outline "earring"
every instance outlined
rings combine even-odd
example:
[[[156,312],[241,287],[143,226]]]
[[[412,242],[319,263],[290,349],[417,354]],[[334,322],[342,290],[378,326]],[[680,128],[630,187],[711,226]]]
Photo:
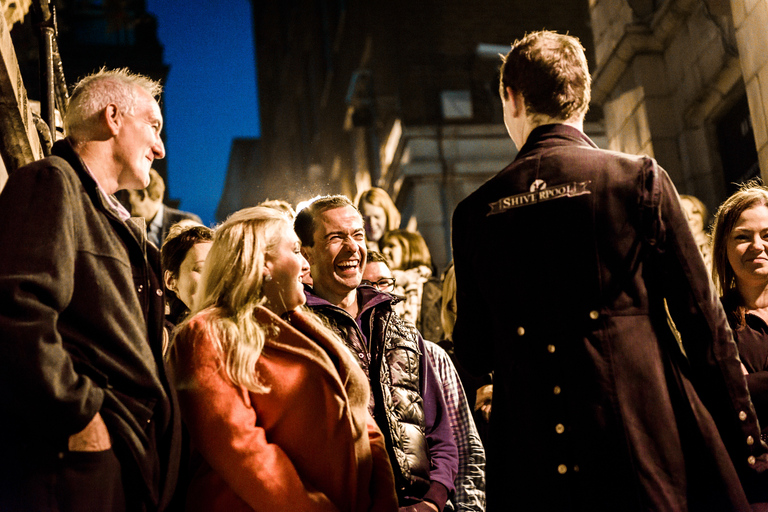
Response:
[[[265,282],[269,282],[273,279],[272,278],[271,274],[265,274],[264,279]]]

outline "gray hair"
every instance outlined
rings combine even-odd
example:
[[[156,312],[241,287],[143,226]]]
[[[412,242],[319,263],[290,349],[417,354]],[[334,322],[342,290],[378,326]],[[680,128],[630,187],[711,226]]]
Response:
[[[77,142],[87,140],[92,133],[92,128],[97,117],[110,102],[116,104],[121,112],[128,114],[133,114],[137,99],[136,89],[143,89],[158,101],[163,88],[160,83],[145,76],[131,72],[128,68],[109,70],[103,67],[99,70],[81,79],[75,86],[72,93],[64,120],[65,132]]]

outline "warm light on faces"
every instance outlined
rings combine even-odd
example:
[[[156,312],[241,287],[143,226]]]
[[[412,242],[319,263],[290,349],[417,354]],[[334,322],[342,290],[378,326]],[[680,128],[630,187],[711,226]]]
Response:
[[[354,207],[348,206],[324,211],[317,215],[313,247],[305,247],[312,270],[313,285],[318,294],[333,303],[345,297],[360,285],[367,255],[364,230],[362,218]]]
[[[373,205],[363,201],[361,213],[363,217],[368,240],[378,242],[382,235],[387,229],[387,215],[385,209],[382,207]]]
[[[736,277],[737,286],[755,284],[760,284],[768,282],[768,255],[766,251],[768,247],[768,207],[759,205],[747,209],[739,217],[727,239],[727,255],[728,261]]]
[[[379,261],[367,262],[367,264],[363,276],[363,284],[368,284],[377,288],[378,290],[391,293],[394,288],[394,280],[391,272],[387,264]],[[386,280],[391,280],[393,284],[389,284]]]
[[[192,308],[194,297],[199,285],[206,257],[211,249],[212,242],[201,242],[194,245],[187,253],[179,268],[179,275],[175,278],[167,271],[165,275],[166,281],[166,287],[175,292],[177,296],[188,308]]]
[[[120,127],[114,138],[114,151],[113,156],[120,169],[118,184],[120,189],[143,189],[149,184],[149,172],[154,160],[165,158],[165,149],[160,134],[163,124],[161,112],[157,101],[147,92],[137,87],[136,92],[136,102],[133,113],[119,112],[120,122]]]
[[[263,285],[263,293],[267,300],[265,306],[280,316],[287,311],[292,311],[304,304],[306,300],[301,279],[302,275],[308,270],[309,265],[301,253],[301,247],[299,239],[290,225],[286,223],[275,246],[266,254],[265,263],[265,275],[269,275],[272,279],[265,279]]]

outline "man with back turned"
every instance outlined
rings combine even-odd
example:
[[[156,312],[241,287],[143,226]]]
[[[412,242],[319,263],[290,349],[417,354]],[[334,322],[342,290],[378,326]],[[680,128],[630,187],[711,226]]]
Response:
[[[466,368],[478,374],[495,372],[488,455],[487,510],[588,511],[668,511],[751,510],[748,501],[761,501],[768,459],[729,327],[667,173],[651,158],[601,150],[583,133],[583,121],[590,99],[590,77],[582,46],[575,37],[544,31],[529,34],[513,44],[501,67],[500,90],[506,128],[520,151],[512,163],[458,205],[453,218],[453,244],[457,285],[457,321],[453,335],[456,353]],[[669,326],[666,305],[682,339],[679,345]]]

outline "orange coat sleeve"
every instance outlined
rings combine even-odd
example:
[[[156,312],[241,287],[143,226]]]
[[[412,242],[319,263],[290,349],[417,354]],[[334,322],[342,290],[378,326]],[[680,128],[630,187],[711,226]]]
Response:
[[[370,491],[371,501],[371,511],[376,512],[388,512],[398,509],[398,501],[395,492],[395,485],[393,472],[388,454],[386,449],[385,440],[374,419],[368,413],[367,424],[368,434],[373,464],[372,470]]]
[[[256,412],[252,406],[249,393],[245,388],[234,385],[228,377],[202,322],[193,320],[185,329],[179,332],[175,351],[177,375],[184,375],[178,393],[183,417],[188,427],[193,445],[210,465],[235,493],[253,509],[259,511],[292,510],[312,512],[329,512],[337,510],[324,494],[305,486],[290,459],[280,447],[268,441],[264,429],[257,426]]]

